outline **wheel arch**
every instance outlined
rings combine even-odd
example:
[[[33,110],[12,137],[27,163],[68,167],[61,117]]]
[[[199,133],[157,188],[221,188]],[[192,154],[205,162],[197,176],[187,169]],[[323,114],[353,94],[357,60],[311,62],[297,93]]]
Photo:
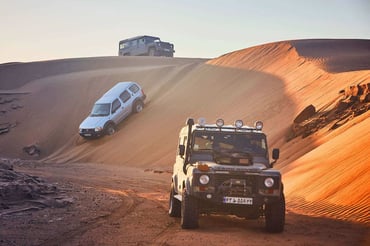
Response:
[[[144,102],[141,98],[137,98],[133,101],[132,106],[131,112],[135,112],[136,103],[141,102],[141,103],[143,106],[144,109]]]
[[[115,127],[116,127],[116,125],[114,121],[113,120],[109,120],[104,124],[104,128],[105,130],[107,126],[111,124]]]

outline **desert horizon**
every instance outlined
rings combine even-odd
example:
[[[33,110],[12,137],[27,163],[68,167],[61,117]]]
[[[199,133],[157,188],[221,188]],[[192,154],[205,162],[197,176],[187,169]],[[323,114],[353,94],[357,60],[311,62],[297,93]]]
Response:
[[[366,245],[369,239],[369,216],[370,142],[369,94],[370,74],[370,39],[303,39],[269,43],[231,52],[213,59],[152,57],[102,57],[78,58],[33,62],[0,64],[0,126],[7,130],[0,134],[0,158],[30,161],[67,169],[90,163],[101,168],[114,169],[120,167],[171,173],[177,147],[178,133],[188,117],[196,119],[203,117],[211,124],[219,118],[223,118],[228,125],[241,118],[248,126],[259,120],[263,121],[270,149],[280,148],[280,158],[274,167],[282,172],[287,208],[290,213],[351,223],[366,227],[355,243]],[[147,96],[143,112],[131,115],[119,125],[115,134],[92,140],[84,140],[78,134],[78,126],[89,113],[95,101],[119,81],[135,81],[141,85]],[[317,111],[298,124],[294,124],[297,116],[311,104]],[[36,145],[40,152],[36,156],[25,153],[24,147]],[[174,243],[164,244],[167,240],[162,237],[159,241],[164,245],[184,245]],[[311,131],[297,134],[296,127]],[[356,90],[361,84],[365,89],[360,93]],[[343,103],[353,102],[344,108]]]

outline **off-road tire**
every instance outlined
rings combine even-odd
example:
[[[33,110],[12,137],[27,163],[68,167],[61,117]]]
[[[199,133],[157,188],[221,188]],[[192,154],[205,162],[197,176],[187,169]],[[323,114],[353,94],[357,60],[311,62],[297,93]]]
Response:
[[[193,229],[198,227],[199,212],[198,209],[198,202],[194,196],[189,195],[185,190],[182,195],[181,210],[181,227],[184,229]]]
[[[178,194],[174,191],[174,185],[172,182],[171,187],[169,202],[169,212],[168,212],[170,217],[181,217],[181,202],[174,197],[174,196]]]
[[[265,207],[265,217],[266,229],[268,232],[275,233],[279,233],[283,231],[284,230],[285,218],[285,199],[284,194],[281,194],[281,197],[279,201],[270,204],[266,204]]]
[[[108,123],[106,127],[105,128],[105,134],[108,135],[112,135],[116,132],[115,125],[112,123]]]
[[[139,100],[135,102],[133,106],[133,111],[134,113],[138,113],[142,111],[144,106],[143,102],[140,100]]]

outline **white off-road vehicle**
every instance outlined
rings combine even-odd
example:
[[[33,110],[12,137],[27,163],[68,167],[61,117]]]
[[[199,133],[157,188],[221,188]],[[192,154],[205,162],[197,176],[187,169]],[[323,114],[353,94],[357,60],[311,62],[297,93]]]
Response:
[[[215,213],[236,215],[248,219],[257,219],[261,216],[265,218],[267,232],[283,232],[285,220],[285,201],[282,180],[280,172],[272,168],[279,156],[279,149],[274,149],[271,154],[274,161],[270,164],[266,135],[262,132],[263,122],[257,121],[254,127],[243,126],[242,120],[237,120],[234,125],[225,126],[222,119],[217,120],[216,124],[205,124],[204,119],[195,124],[193,119],[188,119],[185,126],[180,130],[178,151],[173,169],[169,203],[169,215],[173,217],[181,217],[181,226],[185,229],[198,228],[198,218],[200,214],[210,214]]]
[[[89,116],[80,124],[79,133],[83,138],[89,138],[98,137],[104,135],[112,135],[115,131],[118,124],[126,118],[129,114],[141,112],[143,108],[146,96],[141,87],[135,82],[119,82],[102,96],[101,98],[96,101]]]

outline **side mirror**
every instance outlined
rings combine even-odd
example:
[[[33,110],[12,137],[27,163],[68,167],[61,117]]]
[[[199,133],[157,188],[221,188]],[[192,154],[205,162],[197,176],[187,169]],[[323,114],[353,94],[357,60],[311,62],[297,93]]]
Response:
[[[276,160],[279,159],[279,155],[280,155],[279,149],[273,149],[272,154],[272,159]]]
[[[278,158],[279,160],[279,156],[280,154],[279,149],[273,149],[272,153],[272,157],[274,161],[270,164],[271,166],[272,168],[273,166],[276,162]]]
[[[184,156],[185,152],[185,145],[179,145],[179,154],[182,158]]]

